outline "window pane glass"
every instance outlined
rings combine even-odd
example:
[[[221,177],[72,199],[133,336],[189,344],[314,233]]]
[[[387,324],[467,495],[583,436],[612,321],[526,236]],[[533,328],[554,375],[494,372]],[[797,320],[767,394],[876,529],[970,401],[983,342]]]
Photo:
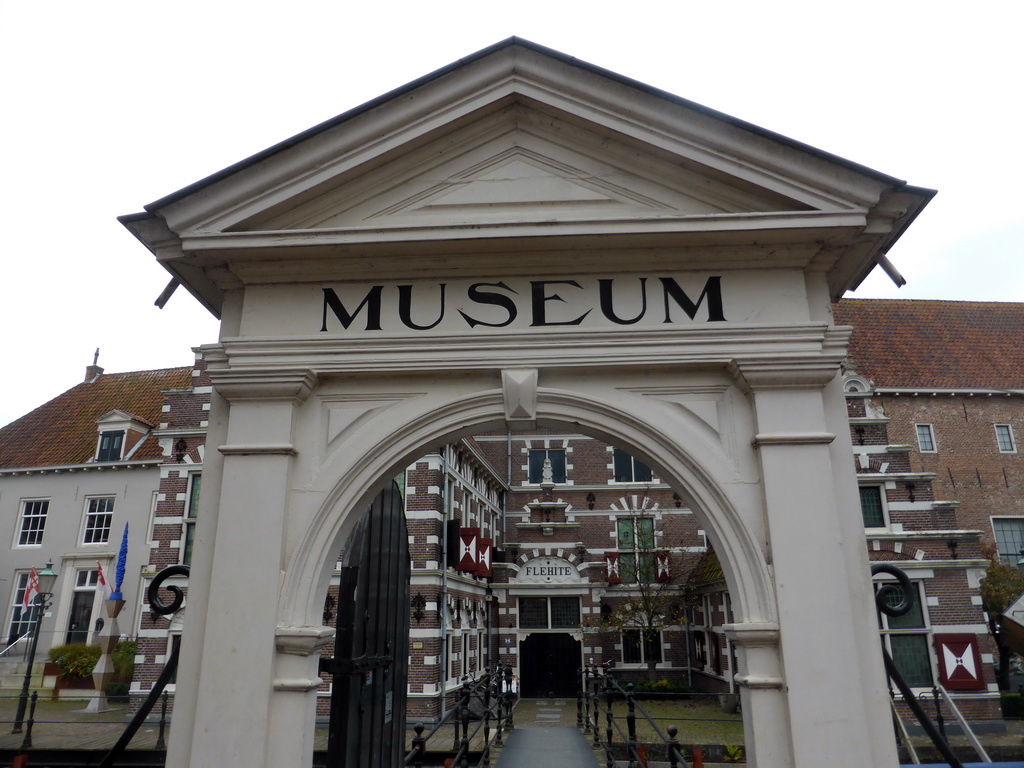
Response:
[[[657,663],[662,662],[662,651],[661,632],[643,632],[643,653],[645,662],[653,660]]]
[[[652,549],[654,546],[654,520],[651,518],[642,518],[635,521],[638,536],[637,547],[643,549]]]
[[[619,558],[620,570],[620,577],[621,583],[627,584],[636,583],[637,579],[636,568],[636,556],[632,553],[621,553]]]
[[[49,500],[25,501],[22,512],[21,529],[19,533],[18,546],[37,546],[42,544],[48,509]]]
[[[109,538],[114,502],[114,497],[90,499],[88,505],[83,543],[87,544],[100,543],[106,543]]]
[[[655,580],[656,572],[655,553],[640,553],[636,556],[639,558],[640,568],[639,579],[646,584],[653,583]]]
[[[995,425],[998,445],[1000,451],[1005,452],[1011,452],[1015,451],[1011,429],[1009,425]]]
[[[895,617],[887,616],[887,622],[890,629],[921,628],[925,626],[923,612],[919,593],[915,586],[913,595],[914,601],[913,605],[907,614]],[[891,606],[896,606],[903,601],[903,590],[898,583],[889,583],[894,591],[887,594],[886,603]]]
[[[632,466],[631,457],[621,450],[616,448],[613,455],[614,480],[617,482],[628,482],[632,480]]]
[[[866,528],[879,528],[885,526],[883,509],[881,499],[881,488],[877,486],[866,486],[860,488],[860,496],[863,519]]]
[[[1024,519],[1002,518],[995,518],[993,522],[993,527],[1000,557],[1005,564],[1016,566],[1021,556],[1021,551],[1024,547]]]
[[[551,463],[552,468],[553,482],[558,483],[566,483],[566,459],[564,450],[547,450],[547,456]]]
[[[551,463],[552,483],[564,483],[566,479],[566,470],[565,451],[559,449],[541,450],[543,449],[529,450],[528,460],[529,483],[541,483],[543,479],[543,465],[546,457]]]
[[[551,599],[551,628],[575,628],[580,626],[580,610],[578,597],[556,597]]]
[[[622,657],[623,663],[642,663],[640,641],[640,632],[637,630],[625,630],[622,634]]]
[[[197,513],[200,494],[202,477],[201,473],[195,473],[190,476],[191,480],[188,511],[188,517],[194,519],[197,517]]]
[[[544,598],[528,597],[521,597],[519,600],[519,626],[522,628],[537,628],[544,629],[548,628],[547,605],[547,600]]]
[[[634,527],[632,519],[621,519],[617,521],[618,545],[620,549],[633,549],[635,546]]]
[[[910,686],[930,686],[933,684],[928,650],[927,635],[889,635],[894,663]]]
[[[546,457],[546,451],[540,450],[529,450],[528,472],[529,472],[528,482],[533,483],[540,483],[542,480],[542,473],[543,463]]]
[[[931,425],[917,425],[916,427],[920,451],[934,451],[935,447]]]
[[[101,434],[100,442],[100,446],[97,458],[98,461],[117,461],[121,459],[121,450],[124,436],[123,432],[106,432]]]
[[[633,469],[635,482],[651,482],[653,478],[653,471],[639,460],[633,459],[634,467]]]

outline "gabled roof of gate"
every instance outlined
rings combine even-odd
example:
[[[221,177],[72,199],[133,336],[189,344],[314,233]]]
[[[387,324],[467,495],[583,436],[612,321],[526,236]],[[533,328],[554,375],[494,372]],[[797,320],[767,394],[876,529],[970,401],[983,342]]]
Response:
[[[778,264],[825,269],[835,298],[861,281],[932,196],[931,192],[527,41],[512,37],[324,123],[151,204],[143,212],[120,219],[194,295],[218,315],[223,292],[241,283],[270,281],[286,262],[289,279],[303,279],[303,270],[329,262],[347,276],[372,253],[405,260],[395,273],[406,277],[439,267],[429,254],[471,254],[474,271],[485,271],[482,252],[522,250],[524,241],[554,251],[576,248],[702,249],[710,263],[689,264],[690,268],[726,267],[765,257],[736,251],[737,245],[776,243]],[[709,258],[707,248],[720,245],[731,249]]]

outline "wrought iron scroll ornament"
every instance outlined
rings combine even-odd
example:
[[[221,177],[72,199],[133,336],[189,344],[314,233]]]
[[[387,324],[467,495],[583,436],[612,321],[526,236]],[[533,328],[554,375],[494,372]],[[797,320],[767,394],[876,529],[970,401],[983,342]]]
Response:
[[[131,740],[150,712],[176,671],[179,655],[180,645],[174,645],[168,657],[164,668],[138,711],[121,736],[99,764],[99,768],[111,768],[124,753]],[[159,616],[168,616],[178,611],[184,603],[184,592],[178,585],[164,585],[171,578],[179,576],[189,577],[190,567],[186,565],[173,565],[161,570],[151,582],[147,591],[147,597],[150,604],[151,615],[154,620]],[[159,589],[165,589],[173,595],[171,602],[166,603],[160,598]]]
[[[891,583],[883,583],[876,588],[875,597],[877,611],[890,617],[897,617],[905,615],[914,607],[915,591],[911,582],[904,571],[893,565],[886,563],[878,563],[871,566],[871,575],[888,574],[897,580],[898,586]],[[882,645],[883,660],[888,677],[896,686],[903,698],[904,702],[912,712],[939,752],[952,768],[963,768],[963,765],[953,752],[950,746],[926,713],[894,662],[883,640]],[[902,596],[898,603],[892,599],[898,595]]]
[[[184,601],[184,593],[178,585],[164,585],[169,579],[178,576],[188,577],[191,568],[187,565],[174,565],[165,568],[159,572],[150,584],[147,591],[147,597],[150,605],[151,617],[156,620],[157,615],[168,616],[177,612],[181,607]],[[164,588],[174,596],[170,603],[165,603],[160,597],[159,590]]]

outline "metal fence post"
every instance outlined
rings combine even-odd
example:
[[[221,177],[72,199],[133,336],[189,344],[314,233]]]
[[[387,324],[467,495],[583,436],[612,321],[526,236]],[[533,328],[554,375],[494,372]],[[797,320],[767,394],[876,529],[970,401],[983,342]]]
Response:
[[[468,768],[469,736],[468,737],[469,721],[469,700],[468,683],[464,685],[465,691],[460,712],[460,720],[462,721],[463,735],[460,746],[462,757],[460,762],[461,768]]]
[[[155,747],[158,750],[166,750],[165,734],[167,706],[169,694],[166,690],[161,696],[161,713],[160,717],[158,738]]]
[[[483,766],[490,766],[490,730],[491,708],[491,681],[489,677],[484,686],[484,727]]]
[[[426,741],[422,734],[426,727],[421,723],[417,723],[414,727],[415,734],[412,740],[412,746],[414,754],[413,763],[414,768],[422,768]]]
[[[32,747],[32,732],[34,724],[34,716],[38,699],[38,691],[33,691],[30,701],[29,716],[26,724],[25,735],[21,747],[22,750],[28,749]]]
[[[679,764],[679,743],[677,739],[678,729],[676,725],[669,725],[667,729],[668,741],[668,758],[670,768],[678,768]]]
[[[637,753],[636,719],[635,710],[635,700],[633,696],[633,684],[629,683],[626,687],[627,717],[627,727],[629,768],[636,768],[636,762],[635,757]]]
[[[590,717],[590,666],[585,666],[583,672],[583,683],[584,715],[584,734],[591,734]]]

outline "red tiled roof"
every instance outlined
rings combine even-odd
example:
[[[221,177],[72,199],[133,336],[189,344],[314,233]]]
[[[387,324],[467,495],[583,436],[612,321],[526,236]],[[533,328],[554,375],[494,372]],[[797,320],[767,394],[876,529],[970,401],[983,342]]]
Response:
[[[155,425],[160,424],[163,401],[162,390],[191,386],[191,367],[176,368],[101,375],[93,381],[79,384],[0,430],[0,468],[39,467],[86,463],[95,456],[98,434],[97,419],[115,409],[131,414],[136,419]],[[132,456],[133,460],[158,458],[161,454],[156,440],[151,437]]]
[[[1024,389],[1024,303],[905,300],[843,299],[834,306],[836,324],[854,326],[848,357],[857,374],[872,381],[877,387],[963,389]]]

